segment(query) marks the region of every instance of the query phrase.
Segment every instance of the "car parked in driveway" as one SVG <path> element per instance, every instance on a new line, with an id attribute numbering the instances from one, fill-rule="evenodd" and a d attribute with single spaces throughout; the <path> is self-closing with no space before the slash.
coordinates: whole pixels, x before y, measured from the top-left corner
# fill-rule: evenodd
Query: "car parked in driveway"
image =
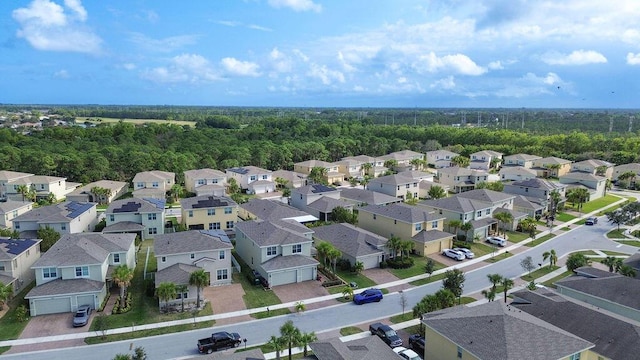
<path id="1" fill-rule="evenodd" d="M 401 346 L 393 348 L 393 351 L 400 356 L 400 358 L 408 360 L 422 360 L 420 356 L 414 351 Z"/>
<path id="2" fill-rule="evenodd" d="M 502 247 L 506 246 L 506 239 L 503 238 L 498 236 L 488 236 L 486 240 L 488 243 Z"/>
<path id="3" fill-rule="evenodd" d="M 79 307 L 74 315 L 73 320 L 73 325 L 74 327 L 78 327 L 85 326 L 88 322 L 92 310 L 89 305 L 83 305 Z"/>
<path id="4" fill-rule="evenodd" d="M 425 338 L 419 334 L 411 334 L 408 340 L 409 346 L 410 347 L 414 350 L 420 354 L 424 354 L 425 348 Z"/>
<path id="5" fill-rule="evenodd" d="M 585 225 L 596 225 L 598 221 L 598 218 L 596 217 L 590 217 L 585 220 Z"/>
<path id="6" fill-rule="evenodd" d="M 376 288 L 370 288 L 372 289 L 367 289 L 360 293 L 355 295 L 353 298 L 353 302 L 358 305 L 373 302 L 380 302 L 383 298 L 383 294 L 381 290 Z"/>
<path id="7" fill-rule="evenodd" d="M 463 253 L 467 259 L 471 259 L 475 257 L 475 254 L 470 250 L 466 248 L 453 248 L 453 250 Z"/>
<path id="8" fill-rule="evenodd" d="M 465 255 L 461 252 L 451 249 L 444 249 L 442 253 L 444 255 L 448 257 L 456 260 L 461 261 L 465 259 Z"/>

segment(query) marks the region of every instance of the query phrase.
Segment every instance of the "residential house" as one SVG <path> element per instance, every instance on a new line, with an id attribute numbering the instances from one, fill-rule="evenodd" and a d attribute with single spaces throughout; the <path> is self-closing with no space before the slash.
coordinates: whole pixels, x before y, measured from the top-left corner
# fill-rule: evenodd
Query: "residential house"
<path id="1" fill-rule="evenodd" d="M 35 278 L 34 272 L 31 270 L 31 266 L 41 257 L 40 246 L 41 239 L 12 239 L 0 237 L 0 282 L 4 285 L 11 285 L 12 293 L 14 296 L 31 283 Z"/>
<path id="2" fill-rule="evenodd" d="M 89 202 L 93 202 L 101 204 L 108 204 L 114 200 L 122 196 L 128 192 L 128 184 L 125 182 L 106 180 L 100 180 L 77 188 L 77 189 L 66 195 L 66 201 Z M 92 190 L 95 188 L 106 189 L 108 192 L 95 194 Z"/>
<path id="3" fill-rule="evenodd" d="M 613 181 L 618 181 L 619 176 L 625 173 L 630 172 L 635 174 L 636 175 L 636 179 L 632 179 L 635 181 L 639 179 L 640 179 L 640 163 L 631 163 L 627 164 L 624 164 L 615 166 L 613 171 L 612 180 Z"/>
<path id="4" fill-rule="evenodd" d="M 5 189 L 7 199 L 18 200 L 24 201 L 23 195 L 18 192 L 21 185 L 25 185 L 26 187 L 35 191 L 36 193 L 36 200 L 49 198 L 50 196 L 54 196 L 56 200 L 61 200 L 65 199 L 66 195 L 75 190 L 81 184 L 75 183 L 67 183 L 66 178 L 61 177 L 49 176 L 32 175 L 27 177 L 21 177 L 10 182 Z"/>
<path id="5" fill-rule="evenodd" d="M 405 200 L 407 199 L 407 194 L 410 194 L 412 198 L 419 198 L 419 189 L 418 185 L 420 181 L 412 178 L 397 174 L 380 177 L 373 179 L 366 185 L 366 189 L 369 190 L 374 191 Z"/>
<path id="6" fill-rule="evenodd" d="M 33 203 L 29 201 L 20 201 L 8 200 L 4 202 L 0 202 L 0 228 L 13 228 L 13 219 L 33 209 Z"/>
<path id="7" fill-rule="evenodd" d="M 446 150 L 435 150 L 426 152 L 426 161 L 428 166 L 438 169 L 452 167 L 454 165 L 450 162 L 456 157 L 460 155 L 459 154 Z"/>
<path id="8" fill-rule="evenodd" d="M 548 210 L 548 203 L 542 199 L 538 198 L 529 197 L 521 195 L 516 195 L 514 199 L 513 206 L 513 210 L 518 212 L 523 213 L 532 218 L 538 219 L 544 215 Z"/>
<path id="9" fill-rule="evenodd" d="M 406 170 L 401 172 L 400 172 L 396 175 L 398 175 L 414 179 L 415 180 L 432 182 L 434 179 L 434 175 L 433 173 L 416 170 Z"/>
<path id="10" fill-rule="evenodd" d="M 287 182 L 283 186 L 290 189 L 302 187 L 307 185 L 307 181 L 308 175 L 292 171 L 284 170 L 277 170 L 272 173 L 272 177 L 278 186 L 278 180 L 279 178 Z"/>
<path id="11" fill-rule="evenodd" d="M 538 178 L 534 178 L 521 181 L 516 181 L 509 183 L 505 183 L 503 191 L 505 193 L 524 196 L 531 198 L 538 199 L 537 202 L 544 204 L 545 210 L 548 211 L 552 211 L 551 207 L 553 206 L 551 199 L 551 193 L 556 192 L 560 195 L 561 203 L 564 203 L 566 194 L 567 185 L 560 183 Z"/>
<path id="12" fill-rule="evenodd" d="M 339 165 L 336 163 L 330 163 L 325 161 L 317 160 L 302 161 L 304 162 L 295 163 L 293 171 L 296 172 L 308 175 L 310 175 L 313 168 L 320 168 L 324 169 L 324 180 L 329 184 L 341 183 L 344 179 L 344 174 L 339 171 Z"/>
<path id="13" fill-rule="evenodd" d="M 59 313 L 75 312 L 80 305 L 88 305 L 97 310 L 105 299 L 108 289 L 113 285 L 112 272 L 115 267 L 125 265 L 131 269 L 135 268 L 136 264 L 135 253 L 135 234 L 128 234 L 81 233 L 64 235 L 30 267 L 35 271 L 36 286 L 24 297 L 29 301 L 29 307 L 31 316 Z"/>
<path id="14" fill-rule="evenodd" d="M 483 170 L 478 170 L 456 167 L 450 167 L 448 168 L 439 168 L 437 174 L 437 182 L 445 186 L 448 186 L 451 191 L 455 193 L 461 193 L 467 191 L 474 190 L 476 185 L 481 182 L 488 182 L 489 174 Z"/>
<path id="15" fill-rule="evenodd" d="M 218 170 L 207 168 L 190 170 L 184 172 L 185 184 L 185 190 L 190 193 L 194 193 L 198 196 L 210 195 L 215 196 L 225 196 L 226 194 L 227 177 L 224 173 Z"/>
<path id="16" fill-rule="evenodd" d="M 416 170 L 420 168 L 420 163 L 414 165 L 416 160 L 417 161 L 423 162 L 425 158 L 424 154 L 409 150 L 400 150 L 402 151 L 393 152 L 389 154 L 378 157 L 383 161 L 383 164 L 389 161 L 394 162 L 393 170 L 400 172 L 400 171 L 411 170 Z"/>
<path id="17" fill-rule="evenodd" d="M 209 275 L 209 286 L 225 285 L 232 283 L 232 254 L 233 244 L 222 230 L 191 230 L 159 235 L 154 238 L 154 252 L 157 262 L 157 271 L 155 275 L 155 283 L 156 289 L 163 281 L 185 286 L 187 291 L 181 293 L 170 303 L 174 304 L 183 300 L 195 303 L 197 295 L 197 288 L 189 284 L 190 274 L 197 270 L 202 269 Z"/>
<path id="18" fill-rule="evenodd" d="M 220 230 L 231 231 L 238 219 L 238 205 L 231 199 L 227 197 L 205 196 L 196 196 L 198 197 L 185 198 L 180 200 L 181 208 L 181 222 L 190 230 Z"/>
<path id="19" fill-rule="evenodd" d="M 436 213 L 431 213 L 422 208 L 405 204 L 390 204 L 385 206 L 371 205 L 359 208 L 358 226 L 366 230 L 387 238 L 394 237 L 394 236 L 404 240 L 411 240 L 415 243 L 414 251 L 419 254 L 425 256 L 436 253 L 440 253 L 443 249 L 452 247 L 453 234 L 442 232 L 445 217 Z"/>
<path id="20" fill-rule="evenodd" d="M 536 171 L 538 177 L 547 178 L 549 177 L 558 178 L 566 174 L 571 171 L 572 161 L 564 159 L 555 157 L 546 157 L 534 160 L 532 169 Z"/>
<path id="21" fill-rule="evenodd" d="M 432 187 L 437 186 L 443 189 L 445 193 L 445 196 L 448 196 L 449 192 L 450 189 L 448 185 L 430 181 L 422 181 L 418 184 L 419 190 L 418 194 L 420 199 L 428 199 L 432 197 L 429 194 L 430 191 Z"/>
<path id="22" fill-rule="evenodd" d="M 384 237 L 346 223 L 333 223 L 335 224 L 326 225 L 313 228 L 314 232 L 313 236 L 317 247 L 318 241 L 324 241 L 329 243 L 342 252 L 342 259 L 348 260 L 352 267 L 358 262 L 363 263 L 363 269 L 379 268 L 381 263 L 385 261 L 389 256 L 389 250 L 386 246 L 388 239 Z"/>
<path id="23" fill-rule="evenodd" d="M 571 172 L 564 175 L 559 178 L 560 183 L 567 185 L 567 192 L 572 189 L 577 188 L 584 188 L 588 190 L 590 195 L 589 199 L 586 201 L 590 201 L 604 196 L 606 191 L 606 177 L 580 172 Z"/>
<path id="24" fill-rule="evenodd" d="M 566 296 L 597 307 L 635 321 L 640 321 L 640 280 L 601 270 L 589 267 L 583 267 L 576 270 L 576 275 L 560 280 L 555 283 L 557 291 L 561 294 Z"/>
<path id="25" fill-rule="evenodd" d="M 584 172 L 600 176 L 603 176 L 610 180 L 612 179 L 614 171 L 614 164 L 603 160 L 595 159 L 589 159 L 582 161 L 576 162 L 571 165 L 571 172 Z"/>
<path id="26" fill-rule="evenodd" d="M 70 234 L 93 231 L 97 221 L 96 203 L 84 203 L 72 201 L 65 202 L 36 208 L 30 211 L 18 216 L 13 219 L 13 229 L 20 232 L 25 237 L 36 237 L 37 230 L 41 228 L 49 227 L 61 234 Z"/>
<path id="27" fill-rule="evenodd" d="M 470 161 L 469 168 L 488 171 L 496 168 L 500 166 L 502 159 L 503 154 L 495 151 L 489 150 L 483 150 L 470 154 Z"/>
<path id="28" fill-rule="evenodd" d="M 599 308 L 571 300 L 549 289 L 537 289 L 536 291 L 522 290 L 512 293 L 513 299 L 511 305 L 519 311 L 523 311 L 537 318 L 596 345 L 590 349 L 595 355 L 592 359 L 630 359 L 640 353 L 640 327 L 634 322 L 630 322 L 618 316 L 613 316 L 609 313 Z"/>
<path id="29" fill-rule="evenodd" d="M 317 261 L 311 257 L 312 239 L 313 231 L 293 220 L 278 220 L 272 221 L 252 220 L 238 223 L 236 227 L 236 240 L 235 248 L 237 253 L 252 270 L 267 280 L 268 287 L 313 280 L 317 279 Z"/>
<path id="30" fill-rule="evenodd" d="M 348 181 L 350 179 L 359 179 L 363 178 L 364 174 L 362 167 L 362 162 L 352 159 L 342 159 L 344 160 L 336 161 L 334 164 L 338 165 L 338 172 L 343 174 L 343 179 Z"/>
<path id="31" fill-rule="evenodd" d="M 340 189 L 319 184 L 314 184 L 291 190 L 290 205 L 323 221 L 331 221 L 330 215 L 334 208 L 341 207 L 351 210 L 352 206 L 351 203 L 341 200 L 340 195 Z"/>
<path id="32" fill-rule="evenodd" d="M 530 168 L 526 168 L 522 166 L 504 166 L 499 170 L 499 174 L 501 181 L 505 182 L 506 181 L 520 181 L 532 179 L 537 177 L 537 172 Z"/>
<path id="33" fill-rule="evenodd" d="M 363 176 L 366 175 L 373 177 L 378 177 L 383 174 L 388 170 L 384 165 L 384 160 L 377 158 L 365 155 L 359 155 L 357 156 L 345 157 L 341 160 L 353 160 L 359 162 L 363 172 Z"/>
<path id="34" fill-rule="evenodd" d="M 238 212 L 238 217 L 243 220 L 254 220 L 258 219 L 271 221 L 274 220 L 294 220 L 300 223 L 313 222 L 318 220 L 318 218 L 305 212 L 295 208 L 287 204 L 277 201 L 254 198 L 245 203 L 239 205 Z"/>
<path id="35" fill-rule="evenodd" d="M 35 175 L 33 174 L 4 170 L 0 170 L 0 200 L 4 200 L 8 198 L 8 194 L 10 193 L 14 195 L 17 194 L 17 188 L 13 188 L 13 183 L 17 180 L 27 178 Z M 19 200 L 23 200 L 20 196 Z"/>
<path id="36" fill-rule="evenodd" d="M 425 359 L 476 359 L 480 360 L 515 359 L 558 359 L 565 360 L 590 359 L 590 351 L 594 344 L 541 320 L 536 317 L 509 306 L 500 301 L 495 301 L 471 307 L 460 307 L 424 314 L 422 322 L 425 326 L 425 337 L 427 345 L 423 354 Z"/>
<path id="37" fill-rule="evenodd" d="M 388 195 L 378 192 L 369 190 L 365 190 L 356 188 L 340 188 L 340 199 L 346 201 L 357 207 L 371 204 L 372 205 L 384 205 L 394 203 L 399 203 L 403 200 L 393 196 Z"/>
<path id="38" fill-rule="evenodd" d="M 262 194 L 276 191 L 275 190 L 275 184 L 272 175 L 272 171 L 253 166 L 247 166 L 243 167 L 239 167 L 226 169 L 227 181 L 234 179 L 242 190 L 250 194 Z"/>
<path id="39" fill-rule="evenodd" d="M 347 341 L 343 341 L 339 338 L 333 338 L 312 342 L 309 346 L 317 360 L 378 360 L 401 359 L 382 339 L 377 336 L 367 336 Z"/>
<path id="40" fill-rule="evenodd" d="M 146 171 L 138 173 L 134 176 L 132 183 L 133 183 L 133 192 L 132 194 L 134 198 L 149 198 L 165 200 L 166 198 L 166 193 L 176 184 L 175 179 L 175 173 L 155 170 L 153 171 Z"/>
<path id="41" fill-rule="evenodd" d="M 156 235 L 164 233 L 165 221 L 165 214 L 164 209 L 165 203 L 164 199 L 147 198 L 143 199 L 135 198 L 129 198 L 127 199 L 117 200 L 111 203 L 105 212 L 106 226 L 103 230 L 103 233 L 135 233 L 142 239 L 152 238 Z"/>
<path id="42" fill-rule="evenodd" d="M 534 167 L 534 161 L 543 158 L 539 156 L 527 154 L 520 153 L 512 155 L 503 156 L 503 166 L 520 166 L 525 168 L 530 169 Z"/>

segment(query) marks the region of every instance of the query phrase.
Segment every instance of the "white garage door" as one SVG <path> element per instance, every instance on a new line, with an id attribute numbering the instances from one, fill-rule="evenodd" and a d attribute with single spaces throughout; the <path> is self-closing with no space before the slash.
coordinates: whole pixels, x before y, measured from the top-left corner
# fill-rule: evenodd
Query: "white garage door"
<path id="1" fill-rule="evenodd" d="M 32 315 L 40 315 L 60 313 L 71 312 L 71 300 L 68 296 L 63 298 L 58 298 L 43 300 L 35 300 L 34 304 L 35 308 L 35 314 L 32 309 Z"/>
<path id="2" fill-rule="evenodd" d="M 298 269 L 298 276 L 297 281 L 299 282 L 311 280 L 314 280 L 313 273 L 313 268 L 309 267 L 309 268 Z"/>
<path id="3" fill-rule="evenodd" d="M 270 286 L 275 286 L 293 283 L 297 282 L 297 270 L 289 270 L 287 271 L 279 272 L 271 274 Z"/>
<path id="4" fill-rule="evenodd" d="M 361 257 L 357 260 L 362 262 L 365 269 L 379 268 L 379 258 L 377 254 L 375 255 L 365 257 Z"/>
<path id="5" fill-rule="evenodd" d="M 79 295 L 77 298 L 77 303 L 78 307 L 84 305 L 89 305 L 92 307 L 90 308 L 95 308 L 95 306 L 94 295 L 92 294 L 88 295 Z"/>

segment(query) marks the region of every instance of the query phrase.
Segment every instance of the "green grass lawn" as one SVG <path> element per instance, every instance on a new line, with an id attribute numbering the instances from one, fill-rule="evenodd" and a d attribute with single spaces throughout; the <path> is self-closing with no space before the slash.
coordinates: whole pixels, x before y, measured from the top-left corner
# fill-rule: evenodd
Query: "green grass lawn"
<path id="1" fill-rule="evenodd" d="M 575 252 L 578 253 L 585 255 L 595 256 L 599 255 L 599 254 L 592 250 L 586 250 L 582 251 Z"/>
<path id="2" fill-rule="evenodd" d="M 544 236 L 543 236 L 532 241 L 526 244 L 525 245 L 529 247 L 534 247 L 541 244 L 546 241 L 547 241 L 556 236 L 555 234 L 548 234 Z"/>
<path id="3" fill-rule="evenodd" d="M 593 200 L 583 204 L 582 209 L 582 213 L 590 213 L 615 202 L 621 200 L 619 197 L 608 194 L 606 196 Z"/>
<path id="4" fill-rule="evenodd" d="M 627 245 L 636 247 L 640 247 L 640 241 L 636 240 L 620 240 L 616 241 L 616 242 Z"/>
<path id="5" fill-rule="evenodd" d="M 513 256 L 513 254 L 508 252 L 505 252 L 494 256 L 490 258 L 485 260 L 486 262 L 495 263 L 495 262 L 503 260 L 512 256 Z"/>
<path id="6" fill-rule="evenodd" d="M 534 271 L 527 275 L 522 276 L 521 279 L 522 279 L 528 282 L 532 281 L 538 278 L 548 274 L 558 269 L 559 268 L 558 266 L 554 266 L 550 267 L 546 265 L 544 265 L 544 266 Z"/>
<path id="7" fill-rule="evenodd" d="M 570 271 L 566 271 L 559 275 L 542 283 L 543 285 L 548 287 L 555 288 L 555 287 L 554 283 L 559 280 L 563 279 L 574 274 Z"/>
<path id="8" fill-rule="evenodd" d="M 432 275 L 433 276 L 422 279 L 416 280 L 409 283 L 410 284 L 414 286 L 419 286 L 430 283 L 434 282 L 439 281 L 445 278 L 444 272 L 440 274 Z"/>
<path id="9" fill-rule="evenodd" d="M 629 256 L 629 254 L 620 252 L 605 250 L 601 250 L 603 253 L 609 256 Z"/>
<path id="10" fill-rule="evenodd" d="M 7 302 L 9 309 L 1 319 L 0 317 L 0 340 L 10 340 L 17 339 L 28 323 L 28 321 L 20 322 L 16 321 L 15 317 L 16 315 L 16 310 L 21 304 L 28 308 L 28 301 L 24 301 L 24 297 L 35 285 L 35 281 L 30 285 L 28 286 L 19 293 L 15 295 L 12 299 Z M 9 349 L 9 347 L 2 347 L 0 350 L 0 354 Z"/>
<path id="11" fill-rule="evenodd" d="M 375 282 L 361 273 L 359 274 L 350 271 L 346 271 L 338 269 L 337 275 L 342 279 L 348 284 L 351 282 L 355 282 L 359 288 L 365 288 L 375 286 L 376 284 Z M 338 286 L 341 294 L 343 286 Z M 338 293 L 336 292 L 330 292 L 331 293 Z"/>
<path id="12" fill-rule="evenodd" d="M 566 213 L 562 212 L 556 214 L 555 220 L 561 222 L 566 222 L 576 218 L 576 216 Z"/>
<path id="13" fill-rule="evenodd" d="M 495 252 L 497 248 L 491 245 L 484 243 L 472 243 L 471 245 L 471 249 L 474 253 L 476 257 L 478 257 Z"/>
<path id="14" fill-rule="evenodd" d="M 391 323 L 395 324 L 405 322 L 414 319 L 412 311 L 412 308 L 407 308 L 406 310 L 405 308 L 405 313 L 403 314 L 393 316 L 389 319 Z"/>
<path id="15" fill-rule="evenodd" d="M 414 259 L 414 264 L 412 267 L 405 269 L 393 269 L 389 268 L 389 270 L 392 274 L 401 279 L 405 279 L 411 277 L 423 274 L 425 274 L 425 266 L 428 258 L 421 256 L 412 254 L 413 255 L 409 255 Z M 434 271 L 441 269 L 445 267 L 445 265 L 434 260 L 435 264 Z"/>
<path id="16" fill-rule="evenodd" d="M 350 327 L 341 328 L 340 331 L 341 336 L 346 336 L 351 335 L 358 334 L 363 332 L 363 330 L 357 327 L 353 326 L 348 326 Z"/>
<path id="17" fill-rule="evenodd" d="M 510 242 L 514 243 L 518 243 L 530 237 L 528 233 L 517 232 L 511 231 L 507 231 L 507 240 Z"/>
<path id="18" fill-rule="evenodd" d="M 614 239 L 624 239 L 627 237 L 623 234 L 626 229 L 622 228 L 623 229 L 615 229 L 610 231 L 606 234 L 607 236 L 607 238 Z"/>

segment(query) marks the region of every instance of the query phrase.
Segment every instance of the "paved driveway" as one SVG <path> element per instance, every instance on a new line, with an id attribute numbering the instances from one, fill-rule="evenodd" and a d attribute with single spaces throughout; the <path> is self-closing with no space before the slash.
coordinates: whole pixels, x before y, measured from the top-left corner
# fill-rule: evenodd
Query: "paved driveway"
<path id="1" fill-rule="evenodd" d="M 282 303 L 302 301 L 302 303 L 306 299 L 330 295 L 326 288 L 322 287 L 320 281 L 311 280 L 298 283 L 284 285 L 274 286 L 272 290 Z M 327 305 L 327 303 L 335 304 L 336 300 L 328 300 L 330 301 L 305 304 L 306 309 L 309 310 L 323 307 Z M 290 309 L 295 312 L 294 308 Z"/>
<path id="2" fill-rule="evenodd" d="M 54 314 L 48 315 L 42 315 L 30 318 L 29 322 L 20 336 L 21 339 L 75 333 L 80 333 L 88 331 L 91 322 L 95 316 L 95 310 L 91 315 L 90 322 L 86 326 L 73 328 L 72 323 L 73 313 Z M 11 347 L 7 354 L 28 351 L 47 350 L 65 347 L 85 345 L 83 338 L 82 339 L 68 340 L 60 342 L 45 342 L 36 344 L 16 346 Z"/>
<path id="3" fill-rule="evenodd" d="M 203 297 L 211 302 L 211 304 L 214 314 L 233 312 L 247 309 L 246 308 L 243 298 L 245 294 L 241 284 L 237 283 L 233 283 L 233 284 L 220 286 L 206 287 L 203 290 Z M 247 321 L 252 318 L 248 315 L 238 316 L 238 317 L 222 319 L 216 321 L 216 325 L 221 325 L 243 321 Z"/>

